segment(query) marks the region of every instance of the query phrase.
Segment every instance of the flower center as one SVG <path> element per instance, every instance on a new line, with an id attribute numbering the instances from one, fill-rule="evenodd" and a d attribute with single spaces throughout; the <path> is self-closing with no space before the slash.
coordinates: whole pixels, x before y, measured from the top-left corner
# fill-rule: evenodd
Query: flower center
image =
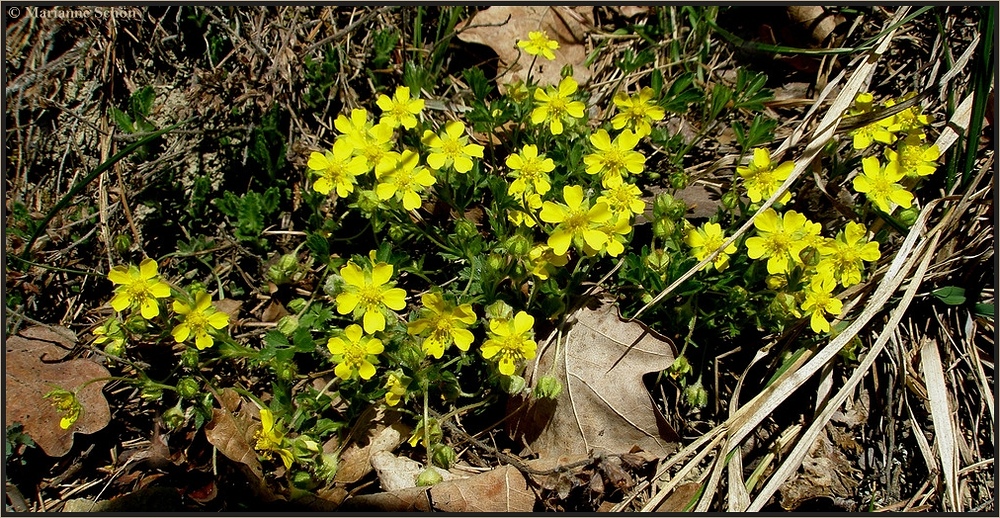
<path id="1" fill-rule="evenodd" d="M 462 147 L 461 143 L 457 140 L 445 140 L 442 145 L 442 149 L 444 153 L 450 156 L 457 156 L 461 154 Z"/>
<path id="2" fill-rule="evenodd" d="M 367 310 L 381 303 L 382 295 L 382 290 L 380 285 L 366 284 L 366 286 L 359 291 L 360 302 Z"/>

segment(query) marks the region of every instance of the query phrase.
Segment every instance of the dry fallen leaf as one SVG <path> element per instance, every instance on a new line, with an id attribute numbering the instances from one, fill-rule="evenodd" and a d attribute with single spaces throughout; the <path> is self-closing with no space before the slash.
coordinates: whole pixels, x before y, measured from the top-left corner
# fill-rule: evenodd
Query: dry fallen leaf
<path id="1" fill-rule="evenodd" d="M 85 384 L 90 381 L 108 377 L 109 373 L 102 365 L 88 359 L 75 359 L 61 362 L 70 352 L 76 342 L 76 336 L 67 328 L 34 326 L 23 330 L 20 335 L 7 338 L 5 361 L 5 427 L 20 421 L 24 430 L 50 457 L 64 456 L 72 447 L 75 433 L 92 434 L 106 427 L 110 420 L 110 409 L 102 391 L 106 380 Z M 77 392 L 77 399 L 83 410 L 78 420 L 65 430 L 60 427 L 60 415 L 44 395 L 56 388 Z"/>
<path id="2" fill-rule="evenodd" d="M 369 422 L 359 419 L 357 426 L 362 434 L 345 448 L 340 455 L 339 467 L 334 479 L 338 484 L 350 484 L 358 481 L 374 469 L 371 460 L 374 455 L 383 451 L 391 452 L 406 440 L 412 432 L 412 428 L 401 422 L 401 415 L 398 411 L 386 410 L 381 407 L 376 407 Z M 324 445 L 324 451 L 327 451 L 327 445 Z"/>
<path id="3" fill-rule="evenodd" d="M 387 451 L 381 451 L 371 456 L 371 462 L 378 476 L 382 489 L 386 491 L 394 491 L 417 486 L 417 479 L 424 470 L 424 465 L 410 458 L 397 456 Z M 446 481 L 464 478 L 436 466 L 431 467 Z"/>
<path id="4" fill-rule="evenodd" d="M 534 60 L 531 76 L 538 85 L 555 85 L 561 80 L 560 71 L 566 64 L 573 65 L 573 78 L 582 85 L 588 83 L 592 75 L 585 63 L 587 58 L 586 37 L 594 23 L 592 6 L 505 6 L 492 7 L 478 12 L 470 19 L 459 25 L 459 39 L 468 43 L 476 43 L 488 46 L 496 52 L 500 60 L 500 70 L 506 70 L 497 78 L 502 92 L 505 84 L 525 79 L 533 57 L 517 47 L 517 41 L 527 39 L 529 31 L 545 31 L 549 38 L 558 42 L 559 46 L 552 61 L 540 57 Z"/>
<path id="5" fill-rule="evenodd" d="M 254 430 L 259 424 L 252 420 L 245 408 L 240 408 L 243 402 L 241 397 L 234 390 L 227 388 L 220 393 L 219 398 L 222 409 L 214 408 L 212 420 L 204 427 L 207 440 L 229 459 L 246 465 L 258 479 L 263 479 L 263 469 L 251 442 Z"/>
<path id="6" fill-rule="evenodd" d="M 432 511 L 466 513 L 495 513 L 504 512 L 527 513 L 532 511 L 536 498 L 522 474 L 512 466 L 506 465 L 499 468 L 470 477 L 452 481 L 441 482 L 431 487 L 416 487 L 389 492 L 357 496 L 347 499 L 338 510 L 342 511 L 405 512 L 428 512 Z"/>
<path id="7" fill-rule="evenodd" d="M 860 472 L 846 455 L 843 449 L 834 444 L 828 434 L 834 426 L 828 425 L 826 433 L 820 435 L 810 449 L 807 457 L 803 459 L 800 471 L 780 486 L 780 504 L 784 510 L 794 510 L 808 500 L 821 497 L 829 498 L 833 497 L 842 500 L 850 500 L 855 493 L 860 479 Z"/>
<path id="8" fill-rule="evenodd" d="M 514 435 L 527 444 L 531 452 L 538 453 L 537 468 L 553 467 L 561 456 L 591 453 L 595 448 L 611 453 L 627 453 L 634 446 L 661 457 L 669 453 L 677 436 L 659 413 L 642 382 L 642 375 L 667 369 L 674 360 L 676 352 L 672 343 L 640 323 L 622 321 L 612 305 L 604 305 L 596 309 L 583 308 L 575 314 L 577 320 L 562 337 L 563 343 L 557 348 L 554 340 L 543 352 L 536 371 L 529 367 L 526 377 L 533 385 L 541 375 L 552 372 L 563 384 L 563 390 L 555 400 L 543 398 L 532 399 L 524 412 L 512 418 Z M 521 402 L 513 401 L 515 408 Z"/>

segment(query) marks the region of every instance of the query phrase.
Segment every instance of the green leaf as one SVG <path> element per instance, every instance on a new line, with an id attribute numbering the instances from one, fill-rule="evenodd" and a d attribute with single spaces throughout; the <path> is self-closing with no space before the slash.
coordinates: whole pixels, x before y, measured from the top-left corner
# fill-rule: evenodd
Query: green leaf
<path id="1" fill-rule="evenodd" d="M 144 119 L 149 116 L 155 96 L 154 88 L 148 85 L 132 93 L 130 100 L 130 109 L 131 113 L 135 119 Z"/>
<path id="2" fill-rule="evenodd" d="M 974 312 L 976 315 L 991 318 L 995 318 L 995 304 L 977 303 L 974 307 Z"/>
<path id="3" fill-rule="evenodd" d="M 128 133 L 134 133 L 135 131 L 132 120 L 129 115 L 113 106 L 109 107 L 109 114 L 110 116 L 121 131 Z"/>
<path id="4" fill-rule="evenodd" d="M 946 286 L 933 291 L 932 294 L 944 303 L 948 305 L 961 305 L 966 301 L 965 292 L 963 288 L 952 286 Z"/>
<path id="5" fill-rule="evenodd" d="M 484 100 L 492 89 L 484 73 L 479 67 L 465 69 L 463 72 L 463 77 L 473 93 L 475 99 L 480 100 Z"/>
<path id="6" fill-rule="evenodd" d="M 319 261 L 324 264 L 328 262 L 330 254 L 330 248 L 328 239 L 317 233 L 311 233 L 307 235 L 306 242 L 307 247 L 316 257 Z"/>
<path id="7" fill-rule="evenodd" d="M 708 119 L 710 121 L 715 119 L 722 113 L 726 106 L 732 98 L 733 94 L 733 90 L 726 86 L 718 82 L 713 88 L 710 109 Z"/>

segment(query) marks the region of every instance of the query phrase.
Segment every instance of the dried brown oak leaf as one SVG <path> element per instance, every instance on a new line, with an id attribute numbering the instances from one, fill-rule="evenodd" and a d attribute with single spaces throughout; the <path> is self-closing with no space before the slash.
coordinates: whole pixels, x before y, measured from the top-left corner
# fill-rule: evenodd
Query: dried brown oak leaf
<path id="1" fill-rule="evenodd" d="M 676 445 L 677 435 L 657 409 L 643 383 L 642 375 L 667 369 L 675 359 L 676 350 L 670 341 L 639 322 L 624 322 L 613 305 L 601 305 L 596 309 L 582 308 L 575 313 L 576 322 L 563 334 L 561 346 L 552 340 L 539 359 L 537 367 L 529 365 L 525 377 L 533 387 L 539 377 L 551 373 L 562 383 L 563 389 L 556 399 L 531 398 L 523 411 L 514 416 L 512 433 L 524 441 L 532 452 L 540 456 L 532 464 L 539 469 L 553 468 L 564 457 L 581 454 L 588 455 L 596 449 L 615 454 L 627 453 L 635 446 L 659 457 L 666 456 Z M 513 409 L 523 403 L 514 399 Z"/>
<path id="2" fill-rule="evenodd" d="M 243 400 L 234 390 L 226 388 L 219 395 L 218 399 L 222 408 L 213 408 L 213 416 L 211 420 L 205 427 L 205 433 L 207 440 L 229 459 L 244 464 L 257 479 L 262 480 L 264 476 L 263 470 L 253 446 L 253 434 L 261 425 L 253 419 L 252 414 L 243 404 Z"/>
<path id="3" fill-rule="evenodd" d="M 593 72 L 586 66 L 587 55 L 586 38 L 594 25 L 593 6 L 504 6 L 492 7 L 478 12 L 470 19 L 460 24 L 458 38 L 464 42 L 483 44 L 494 50 L 499 57 L 502 74 L 497 79 L 502 92 L 505 84 L 526 79 L 533 57 L 534 63 L 530 76 L 536 84 L 545 86 L 559 84 L 561 69 L 568 64 L 573 66 L 573 77 L 581 85 L 588 84 Z M 545 31 L 549 38 L 558 42 L 559 48 L 554 51 L 555 59 L 550 61 L 542 57 L 535 57 L 517 47 L 517 40 L 526 40 L 530 31 Z"/>
<path id="4" fill-rule="evenodd" d="M 428 512 L 432 511 L 466 513 L 478 512 L 487 513 L 512 512 L 517 513 L 527 513 L 532 511 L 536 498 L 522 474 L 512 466 L 506 465 L 499 468 L 467 478 L 442 482 L 430 487 L 413 487 L 390 492 L 356 496 L 345 500 L 338 511 L 417 512 Z"/>
<path id="5" fill-rule="evenodd" d="M 5 427 L 17 422 L 23 424 L 23 430 L 51 457 L 61 457 L 72 449 L 75 433 L 91 434 L 105 428 L 110 420 L 110 409 L 102 391 L 109 373 L 103 366 L 91 360 L 80 358 L 64 361 L 77 341 L 74 333 L 67 328 L 34 326 L 23 330 L 20 335 L 8 338 L 5 345 L 5 382 Z M 64 430 L 60 426 L 61 415 L 44 395 L 57 388 L 77 392 L 76 397 L 83 410 L 77 421 Z M 97 379 L 103 380 L 86 384 Z"/>

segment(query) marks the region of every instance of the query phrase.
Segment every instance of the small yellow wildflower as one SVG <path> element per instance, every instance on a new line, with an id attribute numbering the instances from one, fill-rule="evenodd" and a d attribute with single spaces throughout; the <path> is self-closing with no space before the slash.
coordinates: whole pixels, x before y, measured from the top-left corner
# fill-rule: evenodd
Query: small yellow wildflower
<path id="1" fill-rule="evenodd" d="M 794 211 L 788 211 L 781 217 L 774 209 L 768 208 L 753 221 L 758 235 L 748 238 L 745 243 L 748 250 L 748 256 L 752 259 L 767 258 L 767 271 L 771 274 L 777 274 L 789 272 L 789 263 L 801 263 L 800 253 L 808 244 L 802 239 L 807 221 L 805 216 Z"/>
<path id="2" fill-rule="evenodd" d="M 620 130 L 627 127 L 633 130 L 639 138 L 647 136 L 651 133 L 651 122 L 663 120 L 665 112 L 653 99 L 654 91 L 648 87 L 644 87 L 634 96 L 630 96 L 622 91 L 617 92 L 612 100 L 619 112 L 612 118 L 611 122 L 613 129 Z"/>
<path id="3" fill-rule="evenodd" d="M 406 148 L 402 153 L 390 152 L 375 171 L 379 178 L 379 183 L 376 188 L 376 194 L 380 200 L 387 200 L 394 197 L 401 202 L 405 210 L 414 210 L 421 206 L 421 198 L 419 193 L 435 183 L 435 179 L 428 169 L 418 165 L 419 157 L 416 152 Z"/>
<path id="4" fill-rule="evenodd" d="M 624 244 L 627 240 L 626 238 L 632 231 L 631 220 L 630 216 L 624 214 L 614 215 L 613 213 L 612 217 L 596 226 L 596 229 L 604 233 L 607 237 L 604 246 L 600 249 L 591 248 L 585 241 L 583 250 L 586 255 L 592 256 L 602 251 L 607 253 L 610 257 L 618 257 L 624 250 Z"/>
<path id="5" fill-rule="evenodd" d="M 405 86 L 400 86 L 396 88 L 393 98 L 381 93 L 377 99 L 376 103 L 383 113 L 380 119 L 380 123 L 388 124 L 391 128 L 395 128 L 401 125 L 406 129 L 411 129 L 416 126 L 417 122 L 416 116 L 423 110 L 425 103 L 422 99 L 410 97 L 410 88 Z"/>
<path id="6" fill-rule="evenodd" d="M 441 294 L 433 292 L 422 295 L 423 308 L 422 317 L 408 324 L 408 335 L 421 335 L 430 330 L 421 346 L 425 353 L 439 360 L 448 346 L 453 343 L 462 351 L 468 351 L 474 337 L 471 331 L 466 328 L 476 322 L 476 316 L 470 304 L 463 304 L 456 307 L 444 300 Z"/>
<path id="7" fill-rule="evenodd" d="M 366 171 L 371 171 L 392 161 L 391 155 L 392 151 L 394 131 L 389 125 L 380 123 L 366 129 L 362 137 L 354 151 L 355 155 L 364 157 L 367 162 L 367 167 Z"/>
<path id="8" fill-rule="evenodd" d="M 364 145 L 368 131 L 372 127 L 372 123 L 368 119 L 368 112 L 364 109 L 358 108 L 352 110 L 348 117 L 343 114 L 339 114 L 334 121 L 334 125 L 337 131 L 342 134 L 336 138 L 339 140 L 344 140 L 351 146 L 352 150 L 361 149 Z"/>
<path id="9" fill-rule="evenodd" d="M 829 332 L 831 328 L 824 314 L 830 314 L 836 317 L 842 312 L 843 303 L 831 294 L 837 283 L 832 277 L 824 275 L 818 275 L 813 277 L 805 292 L 805 298 L 801 306 L 803 311 L 811 314 L 810 324 L 813 331 L 817 333 Z"/>
<path id="10" fill-rule="evenodd" d="M 490 320 L 488 338 L 482 346 L 482 356 L 488 360 L 498 357 L 498 367 L 501 374 L 509 376 L 515 372 L 515 366 L 518 361 L 534 359 L 536 353 L 537 345 L 532 338 L 532 330 L 535 318 L 523 311 L 519 311 L 511 320 L 504 319 Z"/>
<path id="11" fill-rule="evenodd" d="M 258 451 L 262 453 L 264 457 L 269 459 L 272 452 L 279 455 L 286 469 L 290 469 L 294 461 L 292 453 L 288 448 L 282 447 L 285 442 L 285 437 L 283 432 L 279 423 L 275 421 L 273 413 L 269 409 L 260 408 L 261 427 L 255 434 L 256 441 L 254 447 Z"/>
<path id="12" fill-rule="evenodd" d="M 887 127 L 887 130 L 893 133 L 905 133 L 922 138 L 922 128 L 930 124 L 930 119 L 928 115 L 921 113 L 920 106 L 912 106 L 894 115 L 891 119 L 890 123 Z M 885 105 L 887 108 L 903 102 L 917 95 L 915 92 L 910 92 L 898 99 L 886 101 Z"/>
<path id="13" fill-rule="evenodd" d="M 113 268 L 108 274 L 108 278 L 112 283 L 117 284 L 115 295 L 111 300 L 111 304 L 115 311 L 121 312 L 127 308 L 138 306 L 143 318 L 148 319 L 156 317 L 159 313 L 157 298 L 165 298 L 170 296 L 170 286 L 160 279 L 157 273 L 158 264 L 152 259 L 148 258 L 142 261 L 138 268 L 133 265 L 126 266 L 120 265 Z"/>
<path id="14" fill-rule="evenodd" d="M 770 197 L 781 185 L 787 178 L 794 168 L 794 163 L 789 160 L 778 165 L 773 163 L 767 150 L 763 148 L 754 148 L 752 161 L 746 166 L 737 166 L 737 173 L 744 179 L 744 183 L 748 196 L 754 204 Z M 776 201 L 782 204 L 787 203 L 791 198 L 791 192 L 787 191 Z"/>
<path id="15" fill-rule="evenodd" d="M 412 379 L 402 374 L 402 371 L 398 370 L 387 373 L 387 381 L 384 387 L 386 391 L 384 398 L 387 405 L 391 407 L 397 405 L 403 398 L 406 395 L 407 389 Z"/>
<path id="16" fill-rule="evenodd" d="M 584 242 L 593 250 L 601 250 L 607 241 L 607 235 L 596 227 L 611 218 L 611 213 L 606 203 L 602 202 L 596 203 L 592 208 L 584 196 L 583 187 L 578 185 L 568 185 L 563 187 L 563 194 L 566 204 L 559 204 L 548 201 L 544 202 L 539 216 L 542 221 L 549 223 L 558 224 L 548 239 L 548 244 L 553 250 L 556 255 L 564 255 L 572 243 L 581 248 Z"/>
<path id="17" fill-rule="evenodd" d="M 364 337 L 361 326 L 350 324 L 344 331 L 344 337 L 336 336 L 329 339 L 327 346 L 329 351 L 333 356 L 336 363 L 334 373 L 344 381 L 351 379 L 356 372 L 364 381 L 372 378 L 376 372 L 375 364 L 377 355 L 383 352 L 384 348 L 380 339 Z"/>
<path id="18" fill-rule="evenodd" d="M 44 398 L 52 400 L 52 404 L 58 413 L 62 414 L 59 425 L 63 430 L 67 429 L 71 426 L 78 420 L 82 413 L 82 406 L 78 400 L 75 393 L 61 389 L 54 389 L 44 395 Z"/>
<path id="19" fill-rule="evenodd" d="M 564 127 L 564 121 L 570 121 L 584 118 L 585 103 L 579 101 L 571 100 L 571 96 L 578 90 L 578 83 L 570 76 L 562 79 L 557 87 L 539 88 L 535 90 L 534 95 L 536 106 L 531 113 L 531 123 L 537 125 L 548 121 L 551 135 L 559 135 L 563 133 Z"/>
<path id="20" fill-rule="evenodd" d="M 173 310 L 183 317 L 183 321 L 173 328 L 172 335 L 177 343 L 185 342 L 189 336 L 194 335 L 197 348 L 201 350 L 211 347 L 214 343 L 214 339 L 208 333 L 210 328 L 223 329 L 229 324 L 229 316 L 225 313 L 216 310 L 211 303 L 211 296 L 207 293 L 201 292 L 196 295 L 194 307 L 190 306 L 178 300 L 173 300 Z"/>
<path id="21" fill-rule="evenodd" d="M 602 195 L 597 198 L 598 203 L 602 202 L 606 203 L 614 215 L 624 215 L 629 217 L 643 213 L 645 206 L 645 202 L 641 199 L 642 191 L 635 185 L 626 183 L 622 183 L 616 186 L 603 190 Z"/>
<path id="22" fill-rule="evenodd" d="M 529 55 L 540 55 L 549 60 L 554 60 L 555 58 L 553 51 L 558 49 L 560 45 L 556 41 L 549 39 L 545 31 L 530 31 L 528 40 L 518 40 L 517 46 L 524 49 Z"/>
<path id="23" fill-rule="evenodd" d="M 508 212 L 508 218 L 513 224 L 530 228 L 536 226 L 535 218 L 531 215 L 536 213 L 543 205 L 541 195 L 536 193 L 527 194 L 523 193 L 519 196 L 523 207 L 519 210 L 513 210 Z"/>
<path id="24" fill-rule="evenodd" d="M 559 268 L 566 265 L 569 259 L 566 254 L 560 255 L 555 254 L 550 246 L 544 243 L 541 243 L 534 246 L 529 252 L 528 256 L 531 274 L 541 280 L 545 280 Z"/>
<path id="25" fill-rule="evenodd" d="M 838 233 L 835 239 L 827 240 L 825 244 L 820 246 L 819 251 L 822 258 L 817 266 L 817 274 L 835 278 L 844 288 L 859 283 L 864 266 L 862 261 L 873 262 L 880 258 L 879 246 L 878 242 L 866 240 L 868 232 L 862 223 L 848 222 L 843 230 Z"/>
<path id="26" fill-rule="evenodd" d="M 723 232 L 721 226 L 717 223 L 708 222 L 701 226 L 688 231 L 685 237 L 685 243 L 692 248 L 692 255 L 700 262 L 721 247 L 727 238 Z M 729 257 L 737 251 L 736 243 L 732 243 L 715 257 L 712 264 L 717 271 L 723 271 L 729 266 Z"/>
<path id="27" fill-rule="evenodd" d="M 596 150 L 595 152 L 584 156 L 584 161 L 587 166 L 586 172 L 591 175 L 600 174 L 602 178 L 602 185 L 606 188 L 614 187 L 623 182 L 623 178 L 628 174 L 640 174 L 644 169 L 645 158 L 640 152 L 633 150 L 639 140 L 638 135 L 625 129 L 612 140 L 606 130 L 600 129 L 591 135 L 589 139 Z"/>
<path id="28" fill-rule="evenodd" d="M 896 204 L 906 209 L 911 206 L 913 195 L 898 183 L 904 176 L 900 168 L 896 167 L 889 168 L 881 165 L 877 157 L 867 157 L 862 160 L 863 172 L 854 178 L 853 187 L 857 192 L 862 193 L 883 212 L 890 213 Z"/>
<path id="29" fill-rule="evenodd" d="M 345 197 L 352 193 L 357 182 L 356 177 L 366 172 L 369 167 L 367 160 L 364 156 L 354 156 L 354 150 L 347 140 L 336 140 L 331 150 L 323 153 L 311 152 L 307 167 L 318 176 L 313 184 L 313 190 L 327 196 L 335 188 L 338 196 Z"/>
<path id="30" fill-rule="evenodd" d="M 438 135 L 429 130 L 425 131 L 421 141 L 431 149 L 426 162 L 432 169 L 437 170 L 452 165 L 455 171 L 461 173 L 468 173 L 473 167 L 473 158 L 483 158 L 483 146 L 476 144 L 469 144 L 465 125 L 459 121 L 450 121 L 445 125 L 443 134 Z"/>
<path id="31" fill-rule="evenodd" d="M 381 262 L 373 265 L 370 271 L 364 270 L 350 260 L 339 272 L 345 282 L 344 291 L 336 296 L 337 312 L 341 314 L 355 313 L 355 318 L 363 315 L 364 332 L 371 333 L 384 330 L 386 323 L 383 312 L 386 308 L 398 311 L 406 307 L 406 293 L 404 289 L 394 287 L 390 281 L 393 271 L 393 265 Z"/>
<path id="32" fill-rule="evenodd" d="M 853 138 L 852 144 L 854 149 L 861 150 L 866 149 L 875 141 L 887 144 L 894 142 L 896 137 L 890 132 L 888 128 L 892 123 L 893 118 L 886 118 L 871 123 L 863 127 L 856 129 L 849 133 Z M 857 95 L 855 102 L 855 108 L 849 113 L 852 115 L 858 115 L 874 112 L 873 101 L 873 97 L 871 93 L 864 92 Z"/>
<path id="33" fill-rule="evenodd" d="M 901 173 L 908 178 L 917 178 L 933 174 L 937 168 L 937 161 L 940 157 L 940 152 L 936 144 L 926 146 L 918 135 L 911 135 L 898 142 L 898 151 L 886 148 L 885 155 L 889 162 L 885 169 L 891 169 L 893 173 Z"/>
<path id="34" fill-rule="evenodd" d="M 551 188 L 550 180 L 548 174 L 556 168 L 553 160 L 543 155 L 539 155 L 537 146 L 529 144 L 523 147 L 519 153 L 509 155 L 505 163 L 511 169 L 510 176 L 514 178 L 508 189 L 508 194 L 514 195 L 533 192 L 542 195 L 546 194 Z"/>

